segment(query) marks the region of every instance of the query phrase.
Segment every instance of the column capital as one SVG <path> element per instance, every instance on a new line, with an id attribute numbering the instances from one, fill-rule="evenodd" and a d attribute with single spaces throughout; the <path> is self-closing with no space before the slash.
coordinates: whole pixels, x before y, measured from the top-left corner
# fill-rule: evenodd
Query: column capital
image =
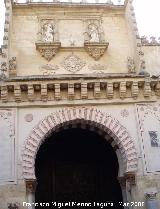
<path id="1" fill-rule="evenodd" d="M 27 180 L 25 181 L 26 185 L 26 191 L 30 193 L 34 193 L 36 189 L 37 184 L 36 180 L 32 179 L 31 180 Z"/>
<path id="2" fill-rule="evenodd" d="M 125 172 L 125 176 L 124 174 L 126 181 L 127 181 L 131 184 L 129 185 L 135 185 L 136 184 L 135 177 L 135 173 L 133 172 L 127 172 L 126 174 Z"/>

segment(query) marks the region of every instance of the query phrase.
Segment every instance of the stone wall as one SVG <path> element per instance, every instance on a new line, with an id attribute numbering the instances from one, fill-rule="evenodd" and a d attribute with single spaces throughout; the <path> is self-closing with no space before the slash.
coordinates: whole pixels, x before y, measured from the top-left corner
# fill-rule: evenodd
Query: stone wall
<path id="1" fill-rule="evenodd" d="M 67 8 L 64 13 L 64 8 L 53 8 L 52 6 L 49 8 L 33 6 L 32 8 L 28 7 L 18 7 L 13 9 L 13 23 L 11 41 L 11 48 L 10 53 L 12 57 L 17 57 L 17 75 L 42 75 L 46 73 L 44 68 L 54 68 L 53 72 L 46 72 L 49 74 L 71 74 L 72 72 L 64 67 L 64 60 L 73 53 L 76 56 L 84 63 L 81 68 L 73 73 L 104 73 L 128 73 L 127 62 L 127 58 L 128 56 L 132 57 L 132 51 L 127 29 L 125 18 L 125 13 L 124 8 L 114 9 L 107 8 L 101 9 L 89 8 L 89 6 L 85 8 Z M 56 19 L 57 28 L 59 36 L 58 38 L 61 43 L 61 48 L 56 54 L 50 62 L 40 55 L 39 51 L 36 50 L 35 42 L 38 41 L 39 18 L 50 18 Z M 94 60 L 84 49 L 84 41 L 86 22 L 91 19 L 93 21 L 98 21 L 104 32 L 104 40 L 109 43 L 108 48 L 102 57 L 98 60 Z"/>

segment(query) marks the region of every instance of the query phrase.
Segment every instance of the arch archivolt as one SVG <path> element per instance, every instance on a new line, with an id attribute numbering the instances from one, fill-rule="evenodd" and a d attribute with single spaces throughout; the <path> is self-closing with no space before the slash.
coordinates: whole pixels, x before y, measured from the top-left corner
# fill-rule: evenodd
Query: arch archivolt
<path id="1" fill-rule="evenodd" d="M 34 128 L 28 137 L 25 141 L 24 149 L 22 154 L 22 158 L 23 174 L 25 180 L 36 179 L 35 174 L 35 163 L 36 155 L 40 146 L 49 135 L 62 129 L 72 127 L 81 126 L 81 128 L 88 128 L 95 131 L 104 136 L 105 139 L 110 142 L 114 149 L 118 149 L 123 161 L 124 173 L 135 173 L 137 170 L 137 155 L 133 140 L 124 126 L 121 125 L 119 121 L 112 117 L 111 115 L 96 108 L 83 107 L 81 108 L 65 108 L 54 112 L 49 115 L 39 122 Z"/>

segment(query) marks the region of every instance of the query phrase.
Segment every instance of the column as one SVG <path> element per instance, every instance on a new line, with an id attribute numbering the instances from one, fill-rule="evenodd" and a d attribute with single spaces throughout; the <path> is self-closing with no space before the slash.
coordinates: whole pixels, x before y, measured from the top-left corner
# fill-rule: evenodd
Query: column
<path id="1" fill-rule="evenodd" d="M 26 187 L 27 199 L 27 203 L 35 203 L 35 192 L 37 183 L 36 180 L 26 180 Z M 28 209 L 35 209 L 35 208 L 34 204 L 31 204 L 31 206 L 28 206 Z"/>

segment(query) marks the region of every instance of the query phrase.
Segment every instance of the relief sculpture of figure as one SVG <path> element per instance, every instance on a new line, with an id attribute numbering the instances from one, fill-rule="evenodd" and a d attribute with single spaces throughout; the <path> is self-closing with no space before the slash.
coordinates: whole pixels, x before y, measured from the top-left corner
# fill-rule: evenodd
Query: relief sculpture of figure
<path id="1" fill-rule="evenodd" d="M 88 34 L 90 38 L 90 40 L 88 41 L 93 42 L 100 42 L 100 40 L 98 28 L 95 24 L 90 24 L 88 27 Z"/>
<path id="2" fill-rule="evenodd" d="M 47 24 L 44 24 L 42 29 L 43 31 L 43 41 L 48 42 L 53 42 L 54 40 L 54 33 L 55 33 L 54 29 L 55 29 L 53 24 L 49 23 L 45 23 Z"/>

